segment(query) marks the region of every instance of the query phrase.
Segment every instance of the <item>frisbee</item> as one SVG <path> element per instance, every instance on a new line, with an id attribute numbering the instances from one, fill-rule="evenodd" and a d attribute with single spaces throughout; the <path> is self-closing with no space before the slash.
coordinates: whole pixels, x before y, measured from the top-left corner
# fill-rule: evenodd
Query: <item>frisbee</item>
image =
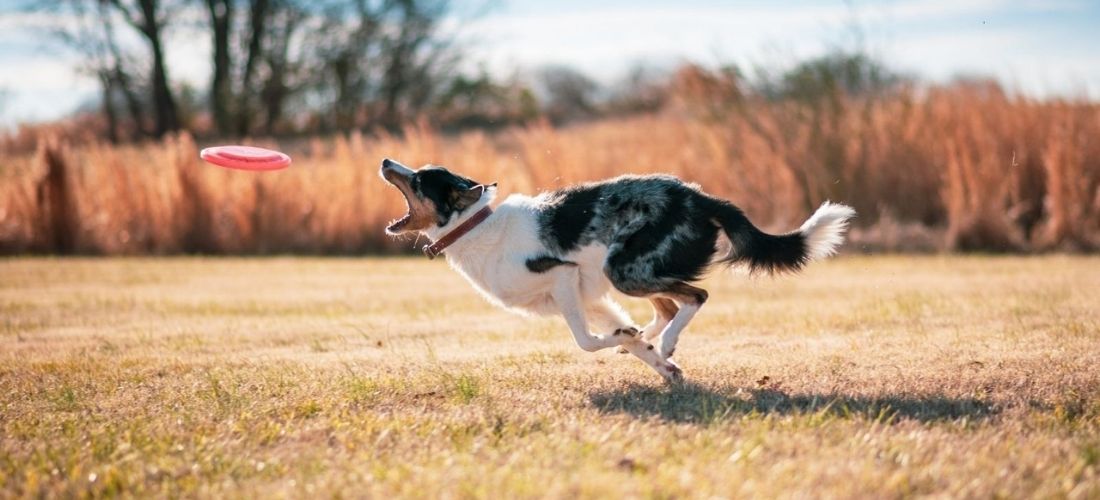
<path id="1" fill-rule="evenodd" d="M 290 165 L 292 158 L 281 152 L 258 147 L 235 145 L 228 145 L 205 148 L 200 153 L 200 157 L 205 161 L 224 168 L 254 171 L 266 171 L 282 169 Z"/>

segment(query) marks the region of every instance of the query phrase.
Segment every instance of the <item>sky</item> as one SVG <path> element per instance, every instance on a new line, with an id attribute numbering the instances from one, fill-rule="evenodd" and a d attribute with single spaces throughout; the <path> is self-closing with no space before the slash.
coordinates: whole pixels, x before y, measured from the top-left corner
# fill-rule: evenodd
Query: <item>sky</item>
<path id="1" fill-rule="evenodd" d="M 452 0 L 455 16 L 451 23 L 468 52 L 470 62 L 502 77 L 553 63 L 574 66 L 600 82 L 611 83 L 639 64 L 666 68 L 687 61 L 713 66 L 733 63 L 747 69 L 761 67 L 778 70 L 837 48 L 862 47 L 892 68 L 931 82 L 945 82 L 957 77 L 992 76 L 1010 88 L 1037 97 L 1067 96 L 1100 99 L 1100 0 L 928 0 L 858 1 L 550 0 Z M 19 0 L 0 0 L 0 126 L 59 118 L 95 100 L 97 83 L 73 71 L 77 56 L 43 40 L 41 29 L 49 22 L 40 15 L 14 12 Z M 183 29 L 173 31 L 167 44 L 170 77 L 205 89 L 209 75 L 209 40 Z"/>

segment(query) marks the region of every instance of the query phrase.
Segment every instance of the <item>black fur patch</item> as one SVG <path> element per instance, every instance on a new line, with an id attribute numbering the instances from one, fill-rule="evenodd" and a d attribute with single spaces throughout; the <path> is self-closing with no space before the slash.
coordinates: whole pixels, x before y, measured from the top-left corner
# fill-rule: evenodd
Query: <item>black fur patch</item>
<path id="1" fill-rule="evenodd" d="M 669 241 L 669 251 L 654 259 L 653 274 L 662 278 L 688 282 L 698 280 L 706 269 L 714 250 L 718 228 L 699 217 L 690 198 L 695 191 L 682 185 L 668 187 L 666 192 L 667 202 L 658 210 L 640 202 L 635 204 L 634 209 L 649 221 L 625 240 L 620 250 L 609 256 L 608 264 L 619 265 L 647 257 L 678 228 L 688 229 L 692 237 L 674 238 Z"/>
<path id="2" fill-rule="evenodd" d="M 643 296 L 675 290 L 677 286 L 699 280 L 715 259 L 716 243 L 721 231 L 727 234 L 733 246 L 731 254 L 722 259 L 726 263 L 744 263 L 754 270 L 770 272 L 799 269 L 806 261 L 805 241 L 801 234 L 774 236 L 763 233 L 749 222 L 738 208 L 729 202 L 709 196 L 694 186 L 667 175 L 627 176 L 596 183 L 586 184 L 542 195 L 539 218 L 539 235 L 554 260 L 536 263 L 528 262 L 529 270 L 533 264 L 557 265 L 557 258 L 590 243 L 601 243 L 609 249 L 603 270 L 615 288 L 628 295 Z M 696 298 L 700 304 L 707 299 L 704 295 Z"/>
<path id="3" fill-rule="evenodd" d="M 562 260 L 558 258 L 549 256 L 540 257 L 528 259 L 525 263 L 530 272 L 537 273 L 544 273 L 555 267 L 562 265 L 576 266 L 577 264 L 573 262 Z"/>
<path id="4" fill-rule="evenodd" d="M 417 171 L 410 183 L 413 190 L 421 196 L 432 201 L 436 208 L 438 221 L 443 226 L 453 215 L 466 207 L 461 205 L 457 195 L 462 191 L 468 190 L 478 185 L 476 181 L 454 174 L 443 167 L 426 167 Z"/>
<path id="5" fill-rule="evenodd" d="M 596 213 L 596 205 L 600 201 L 601 189 L 600 185 L 582 185 L 551 193 L 548 202 L 553 208 L 547 211 L 540 221 L 542 237 L 552 240 L 559 250 L 566 253 L 577 247 L 585 230 L 592 220 Z"/>

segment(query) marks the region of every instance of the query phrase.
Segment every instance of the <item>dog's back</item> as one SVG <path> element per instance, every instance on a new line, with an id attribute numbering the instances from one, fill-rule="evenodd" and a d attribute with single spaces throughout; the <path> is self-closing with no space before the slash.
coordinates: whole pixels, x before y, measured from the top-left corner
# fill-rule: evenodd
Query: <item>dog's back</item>
<path id="1" fill-rule="evenodd" d="M 698 188 L 666 175 L 635 176 L 631 175 L 595 183 L 584 184 L 543 194 L 544 207 L 539 217 L 540 238 L 552 256 L 565 259 L 573 251 L 592 244 L 607 246 L 607 269 L 615 269 L 627 264 L 633 274 L 652 274 L 666 280 L 694 281 L 702 274 L 713 255 L 719 227 L 708 219 L 703 201 L 705 196 Z"/>
<path id="2" fill-rule="evenodd" d="M 700 191 L 698 186 L 667 175 L 627 175 L 601 182 L 584 184 L 540 195 L 543 202 L 539 216 L 539 237 L 550 253 L 536 257 L 544 263 L 565 262 L 571 252 L 594 243 L 606 246 L 608 253 L 604 270 L 622 292 L 651 291 L 668 283 L 697 281 L 713 261 L 747 265 L 750 269 L 771 272 L 797 270 L 810 260 L 826 256 L 834 251 L 845 223 L 854 213 L 848 207 L 826 204 L 799 230 L 775 237 L 756 228 L 735 205 Z M 728 255 L 714 258 L 720 229 L 730 240 L 732 249 Z"/>

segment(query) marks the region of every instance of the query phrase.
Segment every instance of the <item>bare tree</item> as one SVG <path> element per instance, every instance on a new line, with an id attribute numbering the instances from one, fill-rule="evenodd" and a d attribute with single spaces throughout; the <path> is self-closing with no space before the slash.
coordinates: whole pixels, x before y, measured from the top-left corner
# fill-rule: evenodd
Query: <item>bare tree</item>
<path id="1" fill-rule="evenodd" d="M 288 101 L 303 85 L 299 69 L 304 65 L 300 57 L 295 57 L 292 53 L 292 41 L 301 30 L 307 19 L 306 12 L 290 2 L 278 1 L 270 16 L 267 29 L 266 46 L 258 58 L 264 67 L 264 74 L 259 81 L 260 101 L 265 111 L 264 132 L 268 134 L 274 133 L 283 116 Z M 248 82 L 245 94 L 251 94 L 254 84 Z M 243 98 L 242 102 L 254 102 L 249 98 Z M 250 115 L 242 115 L 242 120 L 248 120 Z"/>
<path id="2" fill-rule="evenodd" d="M 233 0 L 205 0 L 212 37 L 212 76 L 210 90 L 210 109 L 219 134 L 226 135 L 234 133 L 242 136 L 250 133 L 255 99 L 253 89 L 258 68 L 264 59 L 264 51 L 270 43 L 269 39 L 281 35 L 279 31 L 269 29 L 271 17 L 281 10 L 296 9 L 296 5 L 287 0 L 251 0 L 244 2 Z M 239 8 L 245 8 L 248 22 L 240 22 L 235 18 Z"/>
<path id="3" fill-rule="evenodd" d="M 136 136 L 146 136 L 146 116 L 145 107 L 135 90 L 130 73 L 124 68 L 133 64 L 124 55 L 116 40 L 114 25 L 111 16 L 107 14 L 104 3 L 98 2 L 98 16 L 103 27 L 105 46 L 110 56 L 110 76 L 107 80 L 111 82 L 112 91 L 120 93 L 124 99 L 132 121 Z"/>
<path id="4" fill-rule="evenodd" d="M 430 1 L 398 0 L 392 18 L 394 34 L 384 41 L 386 48 L 385 72 L 382 79 L 380 96 L 383 106 L 381 117 L 382 124 L 393 127 L 399 124 L 406 115 L 416 114 L 435 90 L 435 76 L 439 74 L 437 64 L 445 62 L 446 54 L 445 45 L 435 38 L 435 32 L 447 8 L 447 2 Z"/>
<path id="5" fill-rule="evenodd" d="M 393 128 L 418 115 L 445 91 L 450 79 L 455 76 L 458 52 L 440 29 L 450 4 L 442 0 L 388 0 L 382 1 L 354 0 L 328 4 L 320 13 L 321 19 L 310 32 L 308 45 L 315 47 L 313 79 L 309 89 L 312 100 L 329 103 L 319 121 L 323 128 L 345 129 L 380 125 Z"/>
<path id="6" fill-rule="evenodd" d="M 356 127 L 357 118 L 362 112 L 362 106 L 370 91 L 373 68 L 370 62 L 378 48 L 381 19 L 388 2 L 377 4 L 361 0 L 328 5 L 321 13 L 320 23 L 309 35 L 315 48 L 315 59 L 320 65 L 319 78 L 312 83 L 320 95 L 331 103 L 330 118 L 321 121 L 321 127 L 347 129 Z"/>
<path id="7" fill-rule="evenodd" d="M 148 44 L 151 55 L 150 66 L 153 105 L 155 114 L 155 126 L 154 133 L 158 136 L 180 129 L 177 106 L 169 82 L 162 38 L 167 16 L 160 0 L 105 0 L 121 15 L 123 19 L 143 36 Z"/>
<path id="8" fill-rule="evenodd" d="M 72 19 L 72 23 L 59 23 L 49 31 L 52 37 L 80 56 L 76 71 L 94 77 L 99 83 L 101 90 L 101 109 L 107 125 L 106 132 L 109 141 L 118 142 L 126 136 L 141 136 L 145 134 L 145 107 L 137 93 L 136 82 L 130 70 L 135 60 L 118 45 L 115 32 L 115 19 L 104 2 L 91 2 L 84 0 L 54 0 L 35 4 L 31 8 L 38 11 L 58 14 L 57 19 Z M 123 116 L 127 111 L 130 118 L 128 126 Z M 118 98 L 123 101 L 124 107 L 118 103 Z"/>
<path id="9" fill-rule="evenodd" d="M 278 37 L 279 32 L 268 28 L 272 10 L 272 4 L 279 9 L 289 9 L 293 7 L 286 2 L 263 0 L 254 0 L 250 2 L 247 44 L 244 66 L 241 72 L 240 83 L 238 94 L 238 106 L 236 125 L 237 134 L 246 135 L 250 132 L 252 109 L 250 104 L 253 100 L 247 96 L 252 92 L 257 65 L 263 57 L 265 39 Z"/>
<path id="10" fill-rule="evenodd" d="M 208 108 L 218 134 L 243 136 L 259 131 L 270 134 L 291 130 L 288 125 L 317 130 L 341 130 L 382 126 L 394 129 L 434 108 L 454 103 L 455 93 L 472 87 L 456 81 L 460 53 L 442 28 L 450 7 L 447 0 L 114 0 L 42 0 L 80 14 L 81 30 L 65 24 L 59 31 L 84 56 L 86 71 L 100 80 L 102 107 L 111 140 L 124 140 L 125 116 L 131 116 L 137 135 L 161 135 L 181 128 L 181 105 L 191 101 L 191 93 L 174 94 L 167 66 L 165 33 L 171 19 L 192 6 L 202 9 L 208 21 L 204 26 L 212 42 Z M 118 26 L 132 27 L 137 35 L 135 45 Z M 149 53 L 136 58 L 131 52 L 145 45 Z M 468 102 L 491 102 L 483 97 Z"/>
<path id="11" fill-rule="evenodd" d="M 206 0 L 205 2 L 209 15 L 212 35 L 213 59 L 213 67 L 210 94 L 211 112 L 218 131 L 223 134 L 229 131 L 231 124 L 231 114 L 228 106 L 232 96 L 230 74 L 231 69 L 230 48 L 230 35 L 233 19 L 235 4 L 234 0 Z"/>

